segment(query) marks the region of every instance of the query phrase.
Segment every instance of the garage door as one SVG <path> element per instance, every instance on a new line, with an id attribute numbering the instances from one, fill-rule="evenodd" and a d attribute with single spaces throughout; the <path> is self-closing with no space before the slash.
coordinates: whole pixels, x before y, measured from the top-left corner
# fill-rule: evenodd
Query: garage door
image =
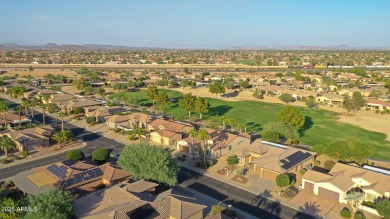
<path id="1" fill-rule="evenodd" d="M 269 180 L 274 181 L 275 181 L 276 177 L 278 174 L 265 169 L 263 169 L 263 173 L 262 177 Z"/>
<path id="2" fill-rule="evenodd" d="M 318 194 L 319 196 L 327 198 L 338 202 L 339 200 L 339 193 L 335 192 L 319 187 Z"/>
<path id="3" fill-rule="evenodd" d="M 314 184 L 309 182 L 305 181 L 304 188 L 306 190 L 312 192 L 314 191 Z"/>

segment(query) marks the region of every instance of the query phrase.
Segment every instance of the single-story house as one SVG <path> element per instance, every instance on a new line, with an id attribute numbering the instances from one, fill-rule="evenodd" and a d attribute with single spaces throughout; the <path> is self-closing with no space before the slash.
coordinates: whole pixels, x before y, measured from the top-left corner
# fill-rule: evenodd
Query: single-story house
<path id="1" fill-rule="evenodd" d="M 114 164 L 108 163 L 98 166 L 93 163 L 88 161 L 77 162 L 72 160 L 68 160 L 39 167 L 19 173 L 13 177 L 13 180 L 20 190 L 25 193 L 33 195 L 42 193 L 54 188 L 65 190 L 70 190 L 76 193 L 82 193 L 85 188 L 86 192 L 89 183 L 94 189 L 97 185 L 102 184 L 109 186 L 130 178 L 130 174 L 126 171 L 121 169 Z"/>
<path id="2" fill-rule="evenodd" d="M 117 106 L 110 107 L 96 106 L 92 106 L 84 108 L 86 118 L 87 117 L 96 117 L 96 122 L 105 122 L 108 117 L 113 115 L 117 113 L 122 113 L 127 111 L 127 110 L 121 107 Z"/>
<path id="3" fill-rule="evenodd" d="M 5 119 L 4 121 L 4 116 L 2 112 L 0 115 L 0 127 L 5 128 L 18 126 L 20 122 L 23 126 L 23 124 L 31 124 L 32 121 L 25 116 L 20 116 L 16 114 L 10 113 L 6 113 Z M 5 127 L 5 125 L 7 122 L 7 127 Z"/>
<path id="4" fill-rule="evenodd" d="M 7 130 L 1 134 L 4 136 L 4 135 L 8 137 L 13 140 L 16 144 L 19 151 L 30 151 L 35 149 L 38 147 L 44 147 L 49 146 L 51 137 L 54 133 L 54 129 L 49 125 L 45 125 L 45 126 L 38 127 L 20 130 Z"/>
<path id="5" fill-rule="evenodd" d="M 131 129 L 129 121 L 129 116 L 127 115 L 112 115 L 106 120 L 106 124 L 108 127 L 113 129 L 118 128 Z"/>
<path id="6" fill-rule="evenodd" d="M 379 198 L 385 196 L 390 197 L 390 176 L 383 173 L 376 172 L 358 167 L 340 163 L 337 163 L 328 173 L 324 173 L 313 170 L 309 170 L 303 175 L 302 182 L 302 188 L 310 191 L 319 196 L 334 200 L 340 203 L 347 203 L 346 197 L 349 192 L 358 190 L 364 192 L 365 201 L 375 202 Z"/>
<path id="7" fill-rule="evenodd" d="M 80 107 L 84 108 L 94 106 L 100 106 L 104 105 L 104 103 L 90 99 L 76 99 L 78 100 L 73 100 L 68 102 L 64 107 L 67 112 L 72 112 L 75 108 Z"/>
<path id="8" fill-rule="evenodd" d="M 383 111 L 381 110 L 386 110 L 386 109 L 390 110 L 390 102 L 378 100 L 376 99 L 368 99 L 366 103 L 366 107 L 371 109 L 378 110 Z"/>
<path id="9" fill-rule="evenodd" d="M 293 147 L 276 144 L 263 141 L 261 142 L 255 142 L 251 145 L 245 148 L 233 152 L 230 154 L 236 155 L 239 159 L 239 165 L 246 166 L 250 164 L 253 165 L 254 171 L 264 178 L 270 180 L 274 181 L 277 175 L 282 174 L 287 174 L 293 177 L 303 168 L 310 169 L 314 163 L 316 153 L 309 151 Z"/>
<path id="10" fill-rule="evenodd" d="M 151 123 L 147 124 L 147 129 L 148 131 L 161 130 L 163 129 L 168 130 L 174 132 L 183 133 L 188 133 L 193 127 L 193 125 L 187 123 L 176 121 L 161 119 L 160 118 L 153 120 Z"/>
<path id="11" fill-rule="evenodd" d="M 343 104 L 344 102 L 344 97 L 336 94 L 324 94 L 316 97 L 316 102 L 320 103 L 329 104 Z"/>
<path id="12" fill-rule="evenodd" d="M 178 132 L 174 132 L 169 130 L 161 129 L 162 130 L 157 130 L 150 133 L 150 139 L 152 142 L 160 144 L 164 146 L 176 145 L 183 137 L 183 134 Z"/>
<path id="13" fill-rule="evenodd" d="M 148 124 L 152 122 L 156 117 L 153 115 L 146 114 L 140 113 L 134 113 L 129 115 L 129 122 L 131 127 L 134 127 L 132 126 L 136 125 L 139 127 L 146 129 Z"/>
<path id="14" fill-rule="evenodd" d="M 76 99 L 76 97 L 72 95 L 68 94 L 61 93 L 59 94 L 52 94 L 48 100 L 42 99 L 42 101 L 44 104 L 48 104 L 50 103 L 59 105 L 63 105 L 70 101 L 74 99 Z"/>
<path id="15" fill-rule="evenodd" d="M 123 183 L 117 186 L 110 187 L 103 190 L 92 193 L 75 201 L 75 213 L 77 218 L 94 219 L 136 218 L 165 219 L 169 218 L 174 219 L 203 219 L 203 210 L 208 206 L 197 204 L 200 202 L 193 198 L 193 194 L 181 188 L 177 187 L 167 190 L 158 194 L 155 192 L 158 184 L 141 180 L 133 183 Z"/>

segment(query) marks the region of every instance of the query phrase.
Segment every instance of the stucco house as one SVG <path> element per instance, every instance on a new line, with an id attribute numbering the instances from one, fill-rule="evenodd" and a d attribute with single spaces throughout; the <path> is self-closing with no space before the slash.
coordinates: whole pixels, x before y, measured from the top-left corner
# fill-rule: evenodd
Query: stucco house
<path id="1" fill-rule="evenodd" d="M 158 184 L 151 182 L 141 180 L 133 183 L 123 183 L 117 186 L 110 187 L 103 190 L 92 193 L 75 201 L 75 213 L 77 218 L 106 219 L 129 218 L 169 219 L 200 219 L 204 218 L 203 211 L 207 206 L 199 204 L 197 200 L 193 198 L 193 194 L 179 187 L 174 187 L 156 195 L 156 188 Z"/>
<path id="2" fill-rule="evenodd" d="M 235 155 L 239 158 L 239 165 L 245 166 L 252 165 L 254 169 L 254 172 L 258 173 L 262 177 L 266 179 L 274 181 L 277 175 L 282 174 L 287 174 L 293 177 L 303 168 L 310 169 L 314 163 L 316 153 L 309 151 L 293 147 L 276 144 L 263 141 L 261 142 L 257 141 L 249 146 L 239 150 L 234 151 L 230 154 Z"/>
<path id="3" fill-rule="evenodd" d="M 182 137 L 194 127 L 190 124 L 174 121 L 170 121 L 162 119 L 157 119 L 146 125 L 148 130 L 151 132 L 150 135 L 150 140 L 155 143 L 164 145 L 165 146 L 173 145 L 177 145 L 177 141 L 178 142 L 184 138 Z"/>
<path id="4" fill-rule="evenodd" d="M 388 109 L 390 110 L 390 102 L 384 101 L 373 99 L 368 99 L 366 103 L 366 107 L 370 109 L 376 110 L 380 110 L 380 111 Z"/>
<path id="5" fill-rule="evenodd" d="M 343 104 L 344 100 L 344 97 L 336 94 L 324 94 L 316 97 L 316 102 L 320 103 L 329 104 Z"/>
<path id="6" fill-rule="evenodd" d="M 302 181 L 302 188 L 312 192 L 316 195 L 323 197 L 342 203 L 347 203 L 346 197 L 349 192 L 357 190 L 364 192 L 365 200 L 373 202 L 377 200 L 377 198 L 385 196 L 390 197 L 390 176 L 382 173 L 376 172 L 358 167 L 340 163 L 337 163 L 327 174 L 325 173 L 319 172 L 312 170 L 307 171 L 303 176 Z"/>
<path id="7" fill-rule="evenodd" d="M 50 137 L 54 134 L 54 130 L 50 125 L 46 125 L 44 126 L 38 127 L 21 130 L 8 130 L 2 133 L 3 137 L 4 135 L 6 136 L 13 140 L 16 144 L 19 151 L 29 151 L 33 150 L 37 148 L 49 146 L 50 142 Z"/>

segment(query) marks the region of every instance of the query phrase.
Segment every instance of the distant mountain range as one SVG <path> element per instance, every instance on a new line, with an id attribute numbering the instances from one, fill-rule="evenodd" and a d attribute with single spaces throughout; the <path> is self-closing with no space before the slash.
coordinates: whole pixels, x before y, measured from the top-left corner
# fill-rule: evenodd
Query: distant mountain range
<path id="1" fill-rule="evenodd" d="M 30 46 L 11 43 L 7 43 L 3 44 L 0 44 L 0 49 L 11 50 L 70 50 L 154 50 L 168 50 L 174 48 L 146 47 L 138 47 L 124 46 L 108 45 L 86 44 L 81 45 L 73 44 L 61 44 L 49 43 L 42 45 Z M 390 46 L 384 47 L 351 47 L 345 44 L 339 44 L 341 45 L 323 46 L 316 45 L 312 46 L 264 46 L 260 45 L 246 46 L 236 46 L 212 48 L 207 46 L 203 47 L 196 46 L 192 49 L 199 49 L 222 50 L 313 50 L 311 51 L 320 50 L 390 50 Z M 185 49 L 191 49 L 191 47 L 186 47 Z"/>

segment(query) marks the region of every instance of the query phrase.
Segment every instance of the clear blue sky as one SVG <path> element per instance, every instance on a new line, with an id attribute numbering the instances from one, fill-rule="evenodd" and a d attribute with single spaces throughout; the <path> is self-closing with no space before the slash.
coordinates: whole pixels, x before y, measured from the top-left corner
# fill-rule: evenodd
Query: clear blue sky
<path id="1" fill-rule="evenodd" d="M 164 47 L 208 47 L 247 45 L 330 45 L 347 44 L 351 46 L 390 46 L 390 1 L 386 0 L 257 0 L 250 1 L 240 0 L 138 0 L 119 1 L 96 0 L 1 0 L 0 5 L 0 43 L 42 44 L 46 43 L 69 44 L 107 44 L 114 45 Z"/>

